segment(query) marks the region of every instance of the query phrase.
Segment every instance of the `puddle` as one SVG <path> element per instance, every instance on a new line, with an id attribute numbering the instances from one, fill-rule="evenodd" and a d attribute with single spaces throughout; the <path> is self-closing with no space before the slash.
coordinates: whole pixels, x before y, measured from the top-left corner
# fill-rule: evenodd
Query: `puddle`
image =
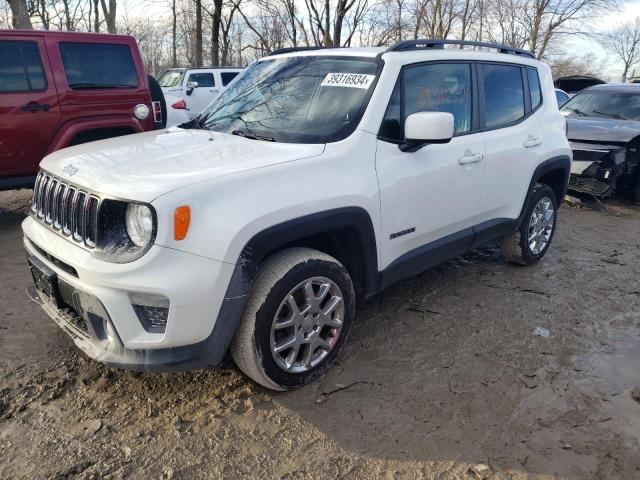
<path id="1" fill-rule="evenodd" d="M 602 413 L 605 418 L 609 418 L 618 425 L 620 429 L 628 435 L 640 440 L 640 402 L 635 401 L 631 396 L 631 390 L 640 385 L 640 339 L 633 333 L 624 337 L 618 337 L 613 352 L 584 355 L 578 359 L 578 363 L 586 375 L 583 382 L 593 384 L 603 400 L 602 407 Z"/>

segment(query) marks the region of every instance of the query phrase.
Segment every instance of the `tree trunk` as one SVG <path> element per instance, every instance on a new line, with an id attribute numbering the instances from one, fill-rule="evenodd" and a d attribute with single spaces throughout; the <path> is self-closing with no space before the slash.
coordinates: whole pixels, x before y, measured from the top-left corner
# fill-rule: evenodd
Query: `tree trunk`
<path id="1" fill-rule="evenodd" d="M 177 67 L 177 22 L 176 1 L 178 0 L 173 0 L 172 5 L 172 67 Z"/>
<path id="2" fill-rule="evenodd" d="M 94 0 L 94 32 L 97 32 L 96 33 L 100 31 L 100 27 L 99 8 L 99 0 Z"/>
<path id="3" fill-rule="evenodd" d="M 195 66 L 199 67 L 203 66 L 203 53 L 202 49 L 203 47 L 202 24 L 202 0 L 196 0 L 196 28 L 195 51 Z"/>
<path id="4" fill-rule="evenodd" d="M 117 33 L 116 22 L 116 16 L 117 0 L 109 0 L 109 6 L 107 7 L 105 0 L 101 0 L 101 4 L 103 12 L 104 17 L 107 25 L 107 32 L 113 34 Z"/>
<path id="5" fill-rule="evenodd" d="M 323 46 L 332 46 L 333 44 L 330 34 L 330 0 L 325 0 L 325 18 L 324 31 Z"/>
<path id="6" fill-rule="evenodd" d="M 26 0 L 8 0 L 12 15 L 12 24 L 15 29 L 33 29 L 33 28 L 29 14 Z"/>
<path id="7" fill-rule="evenodd" d="M 212 16 L 211 45 L 211 57 L 213 66 L 220 66 L 220 32 L 223 0 L 214 0 L 214 11 Z"/>

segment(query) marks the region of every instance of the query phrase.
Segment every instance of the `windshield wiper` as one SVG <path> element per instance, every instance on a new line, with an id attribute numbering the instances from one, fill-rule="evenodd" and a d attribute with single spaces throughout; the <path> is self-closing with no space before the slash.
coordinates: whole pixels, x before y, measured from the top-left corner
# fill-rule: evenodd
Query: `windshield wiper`
<path id="1" fill-rule="evenodd" d="M 589 116 L 584 112 L 576 108 L 568 108 L 568 110 L 572 113 L 582 116 Z"/>
<path id="2" fill-rule="evenodd" d="M 256 140 L 260 140 L 272 142 L 275 142 L 275 139 L 273 137 L 257 134 L 250 132 L 242 130 L 233 130 L 231 133 L 234 135 L 240 136 L 244 138 Z"/>
<path id="3" fill-rule="evenodd" d="M 625 120 L 629 120 L 629 118 L 619 114 L 609 112 L 605 112 L 596 110 L 593 110 L 593 112 L 598 114 L 608 116 L 616 119 Z"/>

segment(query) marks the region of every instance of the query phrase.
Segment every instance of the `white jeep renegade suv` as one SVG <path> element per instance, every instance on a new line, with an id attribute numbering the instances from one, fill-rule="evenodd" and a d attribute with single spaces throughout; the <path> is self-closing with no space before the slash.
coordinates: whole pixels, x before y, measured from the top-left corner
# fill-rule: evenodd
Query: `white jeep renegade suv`
<path id="1" fill-rule="evenodd" d="M 552 240 L 559 206 L 569 179 L 571 152 L 565 134 L 565 121 L 558 111 L 550 69 L 526 52 L 503 46 L 472 43 L 478 50 L 442 48 L 447 41 L 405 41 L 386 49 L 328 49 L 279 51 L 251 65 L 218 100 L 187 126 L 74 146 L 50 155 L 42 161 L 30 216 L 23 223 L 24 241 L 35 283 L 30 293 L 86 354 L 106 364 L 142 371 L 186 370 L 218 364 L 229 349 L 238 366 L 250 377 L 267 388 L 283 390 L 303 385 L 319 376 L 334 359 L 352 328 L 356 299 L 372 295 L 392 284 L 495 239 L 501 239 L 504 256 L 512 262 L 528 266 L 543 258 Z"/>

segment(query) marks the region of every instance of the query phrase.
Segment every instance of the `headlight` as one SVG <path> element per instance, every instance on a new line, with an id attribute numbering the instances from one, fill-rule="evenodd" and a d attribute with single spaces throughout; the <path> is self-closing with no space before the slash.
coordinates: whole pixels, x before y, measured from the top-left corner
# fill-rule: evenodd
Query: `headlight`
<path id="1" fill-rule="evenodd" d="M 150 241 L 153 234 L 153 215 L 149 207 L 143 204 L 133 203 L 127 204 L 125 215 L 125 228 L 130 239 L 137 247 L 145 247 Z"/>

